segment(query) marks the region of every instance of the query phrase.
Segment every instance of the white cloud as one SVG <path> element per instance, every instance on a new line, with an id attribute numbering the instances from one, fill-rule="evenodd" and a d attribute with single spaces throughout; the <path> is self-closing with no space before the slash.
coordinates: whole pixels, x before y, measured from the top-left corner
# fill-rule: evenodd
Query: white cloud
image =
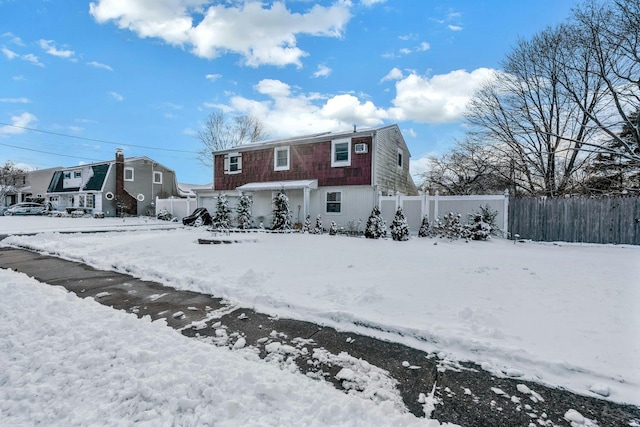
<path id="1" fill-rule="evenodd" d="M 28 53 L 30 54 L 21 55 L 20 58 L 34 65 L 44 68 L 44 64 L 43 64 L 39 61 L 38 57 L 33 54 Z"/>
<path id="2" fill-rule="evenodd" d="M 410 173 L 414 178 L 419 183 L 421 175 L 429 171 L 431 167 L 432 163 L 430 158 L 434 153 L 428 153 L 417 159 L 411 159 L 409 167 L 410 169 Z"/>
<path id="3" fill-rule="evenodd" d="M 386 0 L 361 0 L 361 4 L 362 4 L 367 7 L 370 7 L 376 4 L 380 4 L 386 2 Z"/>
<path id="4" fill-rule="evenodd" d="M 3 33 L 1 37 L 4 38 L 8 38 L 10 43 L 20 46 L 24 46 L 24 42 L 22 41 L 20 37 L 15 36 L 14 34 L 10 32 L 5 32 L 7 33 Z"/>
<path id="5" fill-rule="evenodd" d="M 55 47 L 52 40 L 48 40 L 40 39 L 39 42 L 40 47 L 48 54 L 58 57 L 63 58 L 69 58 L 73 56 L 75 52 L 71 50 L 61 50 Z"/>
<path id="6" fill-rule="evenodd" d="M 342 122 L 366 126 L 373 126 L 382 124 L 384 119 L 388 118 L 387 112 L 383 109 L 377 108 L 371 101 L 367 101 L 362 104 L 357 97 L 347 94 L 335 96 L 329 99 L 323 107 L 320 112 L 323 116 L 339 120 Z"/>
<path id="7" fill-rule="evenodd" d="M 11 78 L 15 81 L 22 81 L 26 80 L 24 76 L 20 75 L 16 75 L 18 76 L 14 76 Z"/>
<path id="8" fill-rule="evenodd" d="M 332 73 L 332 69 L 324 65 L 318 65 L 317 71 L 312 74 L 313 78 L 323 77 L 327 77 Z"/>
<path id="9" fill-rule="evenodd" d="M 422 42 L 417 49 L 417 51 L 425 51 L 429 50 L 431 46 L 430 45 L 428 42 Z"/>
<path id="10" fill-rule="evenodd" d="M 11 60 L 15 58 L 20 56 L 20 55 L 3 46 L 0 50 L 9 60 Z"/>
<path id="11" fill-rule="evenodd" d="M 105 64 L 95 61 L 86 62 L 88 63 L 86 64 L 95 68 L 104 69 L 109 71 L 113 71 L 112 67 L 108 66 L 110 65 Z"/>
<path id="12" fill-rule="evenodd" d="M 454 25 L 448 25 L 447 28 L 452 31 L 460 31 L 464 28 L 462 26 Z"/>
<path id="13" fill-rule="evenodd" d="M 202 0 L 130 0 L 125 2 L 118 0 L 100 0 L 90 3 L 90 13 L 98 23 L 113 21 L 122 29 L 129 29 L 143 38 L 150 37 L 159 38 L 172 45 L 190 48 L 195 55 L 210 59 L 231 52 L 243 56 L 245 65 L 256 66 L 267 64 L 279 66 L 292 65 L 301 66 L 301 59 L 308 54 L 297 46 L 297 34 L 330 37 L 341 37 L 351 16 L 349 11 L 350 1 L 338 2 L 328 7 L 314 5 L 305 13 L 292 13 L 283 2 L 275 2 L 270 5 L 255 1 L 223 3 L 205 7 L 208 1 Z M 195 15 L 203 18 L 194 25 Z"/>
<path id="14" fill-rule="evenodd" d="M 123 101 L 124 99 L 124 97 L 120 94 L 116 92 L 112 91 L 108 93 L 112 98 L 118 101 Z"/>
<path id="15" fill-rule="evenodd" d="M 11 126 L 8 125 L 0 126 L 0 135 L 11 135 L 24 133 L 27 130 L 23 128 L 29 127 L 31 123 L 37 121 L 36 116 L 27 112 L 24 112 L 19 115 L 11 117 Z"/>
<path id="16" fill-rule="evenodd" d="M 21 98 L 0 98 L 0 102 L 5 103 L 21 103 L 26 104 L 31 102 L 28 98 L 24 97 L 19 97 Z"/>
<path id="17" fill-rule="evenodd" d="M 494 70 L 484 68 L 480 68 L 470 72 L 463 70 L 456 70 L 449 73 L 430 77 L 422 76 L 413 73 L 396 82 L 396 96 L 393 101 L 394 107 L 389 110 L 391 117 L 398 121 L 412 120 L 425 123 L 439 123 L 456 121 L 462 117 L 466 110 L 466 106 L 474 92 L 479 89 L 482 84 L 493 76 Z"/>
<path id="18" fill-rule="evenodd" d="M 212 82 L 217 80 L 223 76 L 220 74 L 208 74 L 204 77 L 208 80 L 212 81 Z"/>
<path id="19" fill-rule="evenodd" d="M 404 78 L 403 74 L 401 70 L 397 68 L 393 68 L 390 72 L 381 79 L 381 83 L 382 82 L 390 80 L 398 80 Z"/>

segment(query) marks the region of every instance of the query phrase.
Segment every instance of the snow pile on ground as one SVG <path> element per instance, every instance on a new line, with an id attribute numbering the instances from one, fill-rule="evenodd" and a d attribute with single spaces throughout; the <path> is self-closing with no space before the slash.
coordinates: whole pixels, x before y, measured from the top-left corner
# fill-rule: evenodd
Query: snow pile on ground
<path id="1" fill-rule="evenodd" d="M 0 269 L 0 417 L 3 425 L 116 425 L 169 426 L 173 425 L 260 426 L 339 426 L 441 426 L 436 420 L 418 419 L 409 414 L 401 413 L 390 403 L 377 403 L 335 390 L 332 386 L 280 369 L 277 365 L 260 360 L 253 352 L 240 350 L 230 356 L 230 350 L 185 337 L 168 327 L 163 321 L 155 322 L 103 306 L 91 300 L 82 300 L 60 288 L 38 283 L 22 274 Z"/>
<path id="2" fill-rule="evenodd" d="M 27 216 L 16 216 L 6 217 L 0 215 L 0 235 L 13 234 L 46 232 L 47 231 L 70 232 L 83 232 L 94 231 L 98 232 L 108 230 L 117 230 L 121 231 L 139 229 L 166 229 L 182 227 L 181 222 L 173 222 L 158 220 L 154 218 L 147 217 L 105 218 L 82 218 L 41 216 L 37 217 Z"/>
<path id="3" fill-rule="evenodd" d="M 203 229 L 178 229 L 171 231 L 135 231 L 128 233 L 70 234 L 45 233 L 35 236 L 10 237 L 1 242 L 5 245 L 19 245 L 81 261 L 102 269 L 114 269 L 178 288 L 208 293 L 269 314 L 306 320 L 402 343 L 439 355 L 442 360 L 473 360 L 496 374 L 536 381 L 619 402 L 640 404 L 640 286 L 640 247 L 599 245 L 516 243 L 500 239 L 471 243 L 416 238 L 403 242 L 334 236 L 250 234 L 244 243 L 217 245 L 198 245 L 197 238 L 216 238 Z"/>

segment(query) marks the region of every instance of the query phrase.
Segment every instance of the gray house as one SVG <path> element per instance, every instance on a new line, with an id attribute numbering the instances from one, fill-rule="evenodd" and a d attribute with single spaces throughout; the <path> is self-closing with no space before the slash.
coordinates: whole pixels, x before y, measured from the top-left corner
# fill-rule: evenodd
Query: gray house
<path id="1" fill-rule="evenodd" d="M 163 197 L 180 196 L 175 171 L 147 157 L 124 158 L 122 150 L 118 149 L 115 156 L 115 160 L 66 168 L 54 172 L 49 183 L 45 198 L 52 206 L 54 210 L 64 210 L 68 211 L 81 210 L 90 213 L 102 212 L 107 216 L 130 215 L 155 215 L 155 197 Z"/>

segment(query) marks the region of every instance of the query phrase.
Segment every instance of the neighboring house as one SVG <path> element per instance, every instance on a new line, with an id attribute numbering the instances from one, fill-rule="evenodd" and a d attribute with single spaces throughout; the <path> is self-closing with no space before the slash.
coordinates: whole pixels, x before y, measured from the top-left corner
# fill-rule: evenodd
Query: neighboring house
<path id="1" fill-rule="evenodd" d="M 0 206 L 8 206 L 22 202 L 43 202 L 45 198 L 45 194 L 52 176 L 55 171 L 62 169 L 61 167 L 53 167 L 55 168 L 41 169 L 29 171 L 10 177 L 6 177 L 0 181 L 0 193 L 3 197 L 0 201 Z"/>
<path id="2" fill-rule="evenodd" d="M 155 197 L 179 196 L 179 192 L 175 172 L 147 157 L 124 158 L 122 150 L 118 149 L 115 156 L 115 160 L 67 168 L 54 172 L 47 189 L 46 198 L 52 205 L 54 209 L 71 211 L 80 209 L 90 213 L 101 212 L 107 216 L 130 215 L 153 215 L 155 211 Z"/>
<path id="3" fill-rule="evenodd" d="M 229 149 L 214 152 L 214 184 L 212 190 L 196 190 L 199 201 L 203 200 L 203 206 L 215 210 L 214 198 L 222 192 L 230 196 L 246 193 L 252 195 L 253 203 L 252 213 L 256 226 L 260 221 L 266 226 L 270 225 L 272 217 L 272 201 L 275 194 L 283 190 L 288 196 L 293 222 L 300 224 L 309 214 L 313 223 L 317 215 L 321 215 L 326 227 L 333 221 L 340 226 L 347 226 L 349 222 L 366 221 L 373 207 L 378 204 L 380 195 L 418 195 L 417 190 L 409 172 L 409 151 L 397 124 L 375 128 L 350 132 L 326 133 L 240 145 Z M 206 202 L 207 194 L 211 200 Z"/>

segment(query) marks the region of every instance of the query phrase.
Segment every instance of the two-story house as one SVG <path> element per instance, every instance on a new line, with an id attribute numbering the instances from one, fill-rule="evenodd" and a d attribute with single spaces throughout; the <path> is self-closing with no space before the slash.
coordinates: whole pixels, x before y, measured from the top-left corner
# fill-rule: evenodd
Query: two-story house
<path id="1" fill-rule="evenodd" d="M 106 216 L 154 214 L 155 197 L 179 196 L 179 192 L 175 172 L 159 163 L 147 157 L 124 158 L 122 150 L 118 149 L 114 160 L 66 168 L 53 172 L 46 194 L 46 201 L 50 202 L 54 210 L 83 210 L 90 213 L 101 212 Z"/>
<path id="2" fill-rule="evenodd" d="M 320 214 L 326 223 L 333 221 L 345 227 L 349 221 L 366 221 L 373 207 L 378 204 L 378 195 L 417 195 L 417 189 L 409 172 L 409 151 L 398 126 L 394 124 L 370 129 L 318 134 L 246 144 L 214 152 L 214 174 L 213 193 L 239 194 L 244 192 L 252 195 L 254 220 L 268 226 L 271 220 L 273 196 L 280 190 L 287 194 L 294 222 L 301 223 L 308 214 L 313 219 Z"/>

